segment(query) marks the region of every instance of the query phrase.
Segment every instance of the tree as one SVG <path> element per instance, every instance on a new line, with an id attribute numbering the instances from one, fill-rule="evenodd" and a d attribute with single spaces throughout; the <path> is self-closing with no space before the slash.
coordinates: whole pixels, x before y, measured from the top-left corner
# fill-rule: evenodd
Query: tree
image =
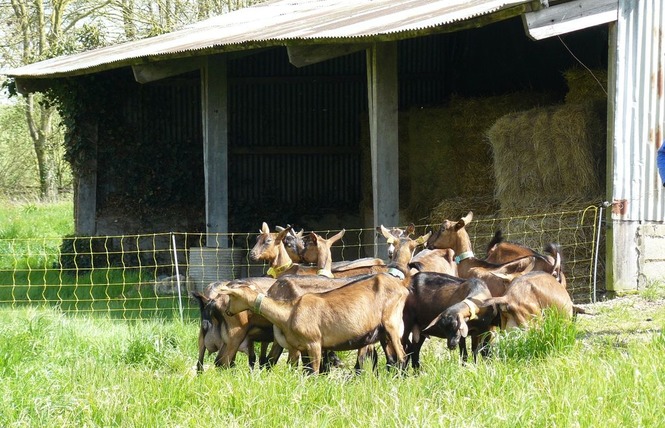
<path id="1" fill-rule="evenodd" d="M 75 52 L 84 48 L 83 43 L 100 43 L 101 39 L 93 36 L 100 33 L 91 25 L 81 25 L 77 31 L 72 31 L 80 23 L 94 18 L 95 13 L 108 2 L 93 4 L 79 0 L 54 0 L 46 1 L 10 0 L 9 6 L 6 2 L 2 5 L 3 14 L 10 5 L 7 21 L 10 25 L 3 35 L 8 43 L 3 48 L 3 62 L 12 66 L 22 65 L 64 54 Z M 59 122 L 55 107 L 43 101 L 41 95 L 30 93 L 23 98 L 24 111 L 38 166 L 40 197 L 44 200 L 52 200 L 57 196 L 59 180 L 59 165 L 62 154 L 61 146 L 62 142 L 61 135 L 58 131 Z"/>
<path id="2" fill-rule="evenodd" d="M 0 67 L 15 67 L 66 54 L 70 54 L 105 45 L 109 41 L 116 43 L 152 36 L 175 30 L 187 24 L 219 14 L 261 2 L 256 0 L 28 0 L 0 0 L 0 16 L 7 25 L 0 27 L 0 38 L 5 41 L 0 47 Z M 58 170 L 57 166 L 62 157 L 62 139 L 55 138 L 60 124 L 55 106 L 44 101 L 40 95 L 30 93 L 23 98 L 26 119 L 38 166 L 41 199 L 49 200 L 57 195 Z"/>

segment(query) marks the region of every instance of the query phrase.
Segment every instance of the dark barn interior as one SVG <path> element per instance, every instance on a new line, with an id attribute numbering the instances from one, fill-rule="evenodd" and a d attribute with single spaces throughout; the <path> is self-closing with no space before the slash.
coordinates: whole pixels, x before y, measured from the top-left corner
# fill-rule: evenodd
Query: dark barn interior
<path id="1" fill-rule="evenodd" d="M 271 227 L 288 223 L 307 230 L 365 227 L 363 207 L 372 207 L 364 187 L 369 176 L 365 165 L 362 133 L 367 113 L 367 82 L 364 51 L 300 68 L 289 64 L 286 48 L 274 48 L 249 53 L 229 61 L 229 232 L 253 232 L 266 220 Z M 104 73 L 114 85 L 113 95 L 107 102 L 109 114 L 99 127 L 97 199 L 97 234 L 178 231 L 205 232 L 205 208 L 200 78 L 197 72 L 142 85 L 135 82 L 128 68 Z M 536 42 L 526 37 L 521 20 L 515 18 L 476 29 L 399 41 L 399 112 L 445 106 L 452 97 L 488 97 L 521 91 L 546 92 L 562 103 L 568 89 L 563 72 L 572 68 L 607 69 L 607 26 L 598 27 Z M 400 205 L 410 204 L 409 186 L 400 184 Z M 421 213 L 402 221 L 421 221 Z M 417 136 L 400 137 L 400 152 L 402 143 Z"/>

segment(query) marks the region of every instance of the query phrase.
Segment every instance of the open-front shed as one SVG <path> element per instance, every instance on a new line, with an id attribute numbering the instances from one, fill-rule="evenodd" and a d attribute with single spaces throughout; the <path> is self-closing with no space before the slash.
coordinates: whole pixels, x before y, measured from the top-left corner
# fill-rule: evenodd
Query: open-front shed
<path id="1" fill-rule="evenodd" d="M 595 188 L 612 207 L 607 212 L 607 286 L 609 290 L 632 289 L 665 271 L 662 231 L 665 200 L 655 166 L 656 152 L 663 140 L 664 114 L 665 13 L 660 0 L 598 0 L 548 1 L 500 0 L 359 0 L 271 1 L 216 17 L 164 35 L 32 64 L 9 71 L 21 92 L 40 91 L 56 86 L 87 107 L 75 120 L 80 151 L 77 155 L 75 201 L 77 234 L 89 235 L 189 229 L 209 233 L 256 230 L 260 220 L 292 218 L 296 213 L 319 220 L 345 212 L 357 226 L 395 225 L 422 219 L 419 215 L 433 204 L 414 197 L 417 184 L 408 178 L 427 168 L 413 160 L 417 151 L 422 158 L 437 159 L 438 148 L 421 143 L 415 133 L 443 120 L 432 111 L 455 100 L 516 94 L 522 110 L 563 101 L 567 89 L 562 70 L 584 66 L 605 72 L 606 112 L 602 152 L 606 154 L 601 182 Z M 464 178 L 448 181 L 452 196 L 471 196 L 460 186 L 486 174 L 487 154 L 462 141 L 450 152 L 466 154 L 452 166 L 463 165 Z M 471 190 L 495 194 L 491 176 L 488 183 L 475 183 Z M 439 181 L 437 174 L 458 175 L 431 166 L 430 183 Z M 521 91 L 539 94 L 527 102 Z M 226 242 L 208 242 L 214 248 Z"/>

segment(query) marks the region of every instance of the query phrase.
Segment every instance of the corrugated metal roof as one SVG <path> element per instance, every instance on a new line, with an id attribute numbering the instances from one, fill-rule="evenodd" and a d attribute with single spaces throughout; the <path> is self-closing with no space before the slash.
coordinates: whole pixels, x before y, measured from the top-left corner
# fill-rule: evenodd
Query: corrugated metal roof
<path id="1" fill-rule="evenodd" d="M 347 41 L 351 39 L 373 39 L 383 36 L 390 39 L 405 37 L 411 32 L 420 32 L 495 12 L 506 8 L 530 2 L 523 0 L 275 0 L 242 9 L 200 22 L 174 32 L 150 38 L 102 48 L 78 54 L 50 59 L 7 71 L 8 76 L 28 78 L 55 77 L 83 74 L 156 60 L 197 55 L 215 51 L 231 51 L 286 44 L 301 41 Z"/>

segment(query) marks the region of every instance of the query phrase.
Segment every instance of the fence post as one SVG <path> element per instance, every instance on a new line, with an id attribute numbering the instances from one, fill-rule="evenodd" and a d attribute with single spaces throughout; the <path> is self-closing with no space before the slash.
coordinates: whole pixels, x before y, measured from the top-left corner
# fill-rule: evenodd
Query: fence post
<path id="1" fill-rule="evenodd" d="M 599 253 L 600 241 L 601 228 L 602 224 L 603 212 L 603 208 L 609 204 L 608 202 L 602 202 L 599 206 L 598 220 L 596 230 L 596 240 L 594 248 L 593 284 L 592 291 L 592 303 L 596 303 L 597 299 L 596 297 L 597 291 L 597 274 Z"/>
<path id="2" fill-rule="evenodd" d="M 175 266 L 176 279 L 178 295 L 178 303 L 181 322 L 184 321 L 182 300 L 181 291 L 181 285 L 180 280 L 179 267 L 176 242 L 174 233 L 170 231 L 173 254 L 173 258 Z"/>

